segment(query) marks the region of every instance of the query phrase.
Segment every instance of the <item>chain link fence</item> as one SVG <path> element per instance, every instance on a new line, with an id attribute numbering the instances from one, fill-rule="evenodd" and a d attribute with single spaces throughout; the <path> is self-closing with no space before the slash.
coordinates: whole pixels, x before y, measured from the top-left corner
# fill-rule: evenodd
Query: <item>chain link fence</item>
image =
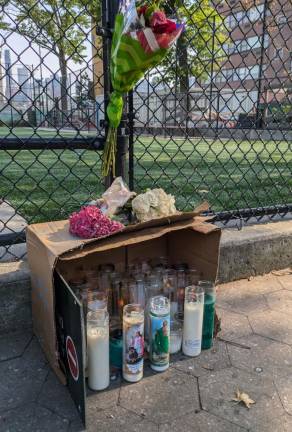
<path id="1" fill-rule="evenodd" d="M 235 217 L 245 218 L 281 215 L 288 215 L 292 209 L 291 189 L 292 95 L 291 73 L 292 69 L 292 6 L 290 0 L 231 0 L 227 1 L 191 0 L 170 0 L 163 5 L 169 15 L 178 15 L 186 24 L 186 30 L 163 64 L 148 74 L 127 97 L 128 101 L 123 132 L 129 145 L 126 156 L 121 152 L 118 171 L 124 175 L 132 188 L 139 192 L 147 188 L 160 187 L 175 195 L 179 210 L 187 210 L 206 199 L 217 218 L 226 221 Z M 0 36 L 1 40 L 0 91 L 0 260 L 21 256 L 25 252 L 14 245 L 24 241 L 24 226 L 28 223 L 64 218 L 103 191 L 105 186 L 100 174 L 101 154 L 107 124 L 104 113 L 110 90 L 109 66 L 111 30 L 118 0 L 87 1 L 53 0 L 0 0 Z"/>
<path id="2" fill-rule="evenodd" d="M 291 73 L 292 69 L 292 4 L 288 0 L 276 1 L 249 1 L 209 2 L 185 2 L 179 10 L 187 25 L 186 31 L 166 60 L 164 65 L 151 73 L 137 88 L 133 96 L 135 111 L 135 132 L 134 171 L 135 187 L 142 189 L 159 185 L 176 195 L 180 208 L 189 209 L 202 200 L 207 199 L 218 216 L 227 219 L 233 216 L 282 213 L 291 211 L 291 179 L 292 99 Z"/>

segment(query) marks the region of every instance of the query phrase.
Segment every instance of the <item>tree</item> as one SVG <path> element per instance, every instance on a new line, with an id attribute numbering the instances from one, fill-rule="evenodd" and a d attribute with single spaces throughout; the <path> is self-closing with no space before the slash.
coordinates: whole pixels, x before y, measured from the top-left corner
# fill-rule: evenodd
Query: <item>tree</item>
<path id="1" fill-rule="evenodd" d="M 99 10 L 100 0 L 92 0 L 87 8 L 89 1 L 81 0 L 42 0 L 38 2 L 34 0 L 0 0 L 5 3 L 2 7 L 12 11 L 15 17 L 15 25 L 10 24 L 10 29 L 16 32 L 49 51 L 58 57 L 61 77 L 61 108 L 63 113 L 66 114 L 68 109 L 67 90 L 68 81 L 67 74 L 68 60 L 78 63 L 84 62 L 86 48 L 85 43 L 91 23 L 91 19 L 90 14 L 99 14 Z"/>
<path id="2" fill-rule="evenodd" d="M 88 100 L 95 100 L 94 95 L 93 82 L 89 77 L 87 72 L 86 71 L 82 73 L 81 73 L 77 80 L 76 85 L 76 99 L 78 108 L 82 108 L 87 104 Z"/>
<path id="3" fill-rule="evenodd" d="M 199 82 L 204 81 L 210 73 L 213 64 L 214 71 L 219 68 L 224 52 L 221 46 L 228 41 L 227 29 L 224 25 L 224 16 L 221 16 L 213 6 L 209 0 L 169 0 L 164 7 L 168 15 L 175 11 L 185 24 L 185 31 L 177 41 L 176 48 L 171 50 L 164 62 L 160 71 L 163 80 L 174 86 L 176 90 L 181 94 L 181 98 L 182 117 L 186 117 L 190 109 L 189 91 L 190 77 L 194 77 Z M 215 60 L 220 58 L 219 62 Z"/>

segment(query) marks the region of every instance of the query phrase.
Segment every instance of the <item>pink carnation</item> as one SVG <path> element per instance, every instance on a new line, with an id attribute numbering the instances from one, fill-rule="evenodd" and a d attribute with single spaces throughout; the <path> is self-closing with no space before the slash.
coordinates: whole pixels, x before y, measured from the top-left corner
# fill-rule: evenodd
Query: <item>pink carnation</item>
<path id="1" fill-rule="evenodd" d="M 69 218 L 70 233 L 82 238 L 97 238 L 107 236 L 123 229 L 124 225 L 120 222 L 111 220 L 111 219 L 103 214 L 100 209 L 93 205 L 89 205 L 91 206 L 84 207 L 78 212 L 73 212 Z"/>

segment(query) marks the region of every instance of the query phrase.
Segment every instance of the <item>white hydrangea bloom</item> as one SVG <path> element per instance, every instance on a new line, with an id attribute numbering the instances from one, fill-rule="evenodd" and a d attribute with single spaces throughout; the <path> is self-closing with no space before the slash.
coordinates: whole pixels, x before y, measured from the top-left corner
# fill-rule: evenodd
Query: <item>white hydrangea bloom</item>
<path id="1" fill-rule="evenodd" d="M 175 199 L 172 195 L 168 194 L 162 189 L 156 189 L 150 190 L 145 193 L 139 195 L 133 199 L 132 204 L 133 210 L 137 217 L 140 222 L 144 222 L 152 219 L 171 215 L 177 213 L 177 210 L 175 206 Z"/>

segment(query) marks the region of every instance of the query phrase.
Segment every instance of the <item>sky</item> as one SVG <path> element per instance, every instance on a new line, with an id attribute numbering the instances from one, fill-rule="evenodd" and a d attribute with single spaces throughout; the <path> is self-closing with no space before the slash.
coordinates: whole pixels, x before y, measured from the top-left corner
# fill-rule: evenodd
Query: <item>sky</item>
<path id="1" fill-rule="evenodd" d="M 21 62 L 26 65 L 36 67 L 35 74 L 36 79 L 40 77 L 40 63 L 39 46 L 36 44 L 29 43 L 24 37 L 14 33 L 6 35 L 2 33 L 0 36 L 1 40 L 0 48 L 2 53 L 2 58 L 1 60 L 3 66 L 4 62 L 4 50 L 9 48 L 12 64 L 17 61 L 17 65 L 13 66 L 13 74 L 17 74 L 17 67 L 21 67 Z M 41 69 L 43 78 L 49 77 L 50 76 L 59 69 L 58 58 L 53 54 L 42 48 L 40 53 L 43 60 Z M 86 49 L 87 57 L 83 64 L 76 64 L 69 60 L 69 68 L 73 71 L 77 71 L 86 66 L 86 61 L 89 62 L 89 68 L 91 69 L 92 65 L 90 60 L 92 55 L 91 52 L 91 45 L 87 40 L 86 45 Z"/>

